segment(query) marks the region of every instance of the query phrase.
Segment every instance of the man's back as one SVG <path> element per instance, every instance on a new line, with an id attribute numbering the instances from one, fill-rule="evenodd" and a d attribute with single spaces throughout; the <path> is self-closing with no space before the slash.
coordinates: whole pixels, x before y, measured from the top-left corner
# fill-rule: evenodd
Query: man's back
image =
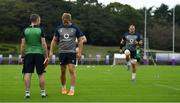
<path id="1" fill-rule="evenodd" d="M 26 47 L 27 45 L 26 50 L 26 54 L 32 53 L 36 53 L 43 54 L 43 49 L 41 43 L 42 32 L 43 32 L 41 28 L 37 26 L 34 27 L 31 26 L 27 27 L 24 31 L 24 35 L 26 43 Z"/>

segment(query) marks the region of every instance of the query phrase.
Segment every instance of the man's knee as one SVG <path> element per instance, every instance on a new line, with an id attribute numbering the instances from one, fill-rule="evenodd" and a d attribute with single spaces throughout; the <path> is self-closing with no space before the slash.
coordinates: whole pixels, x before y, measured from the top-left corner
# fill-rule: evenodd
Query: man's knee
<path id="1" fill-rule="evenodd" d="M 137 59 L 132 59 L 131 62 L 132 64 L 136 64 L 137 63 Z"/>
<path id="2" fill-rule="evenodd" d="M 61 75 L 64 76 L 65 76 L 66 72 L 64 69 L 62 72 L 61 70 Z"/>
<path id="3" fill-rule="evenodd" d="M 74 68 L 75 70 L 74 65 L 70 65 L 72 66 L 69 66 L 69 69 L 70 75 L 74 75 L 75 71 Z"/>
<path id="4" fill-rule="evenodd" d="M 25 79 L 27 79 L 31 78 L 31 73 L 25 73 L 24 76 Z"/>
<path id="5" fill-rule="evenodd" d="M 66 72 L 66 65 L 61 65 L 61 73 L 63 76 Z"/>
<path id="6" fill-rule="evenodd" d="M 70 69 L 70 71 L 69 69 L 70 75 L 74 75 L 75 72 L 74 69 Z"/>

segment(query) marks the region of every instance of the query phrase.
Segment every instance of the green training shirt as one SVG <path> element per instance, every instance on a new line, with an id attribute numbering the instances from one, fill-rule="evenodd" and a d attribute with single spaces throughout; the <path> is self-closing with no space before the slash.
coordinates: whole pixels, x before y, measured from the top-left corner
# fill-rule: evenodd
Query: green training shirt
<path id="1" fill-rule="evenodd" d="M 41 40 L 42 36 L 44 39 L 45 35 L 45 34 L 43 30 L 38 26 L 30 26 L 26 28 L 23 33 L 23 38 L 25 38 L 26 44 L 26 48 L 25 50 L 26 54 L 34 53 L 39 54 L 44 54 L 43 48 L 42 47 Z"/>

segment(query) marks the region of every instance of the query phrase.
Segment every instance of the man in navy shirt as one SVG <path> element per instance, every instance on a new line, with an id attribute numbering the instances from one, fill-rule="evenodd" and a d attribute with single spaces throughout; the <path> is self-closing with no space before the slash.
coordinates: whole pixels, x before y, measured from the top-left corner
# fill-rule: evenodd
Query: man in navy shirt
<path id="1" fill-rule="evenodd" d="M 136 47 L 140 45 L 142 45 L 143 41 L 142 43 L 142 38 L 141 34 L 140 34 L 136 32 L 135 31 L 135 27 L 134 25 L 130 25 L 129 28 L 129 32 L 126 32 L 123 37 L 120 43 L 120 52 L 122 52 L 123 45 L 124 47 L 125 45 L 125 50 L 124 52 L 126 56 L 127 66 L 128 64 L 128 70 L 130 70 L 130 65 L 132 65 L 132 80 L 135 80 L 136 78 L 136 65 L 137 61 L 136 56 Z"/>
<path id="2" fill-rule="evenodd" d="M 50 54 L 48 55 L 52 56 L 53 52 L 53 50 L 58 42 L 59 44 L 59 58 L 61 70 L 61 77 L 60 75 L 62 86 L 62 94 L 72 95 L 74 95 L 75 79 L 75 66 L 74 66 L 76 63 L 76 56 L 79 60 L 81 57 L 81 56 L 83 45 L 83 37 L 82 33 L 78 27 L 73 24 L 72 23 L 71 14 L 69 13 L 64 13 L 62 16 L 62 20 L 63 24 L 57 27 L 55 31 L 55 34 L 51 43 L 50 52 Z M 67 94 L 66 87 L 66 67 L 68 66 L 70 74 L 70 83 L 71 85 L 69 93 Z M 78 45 L 79 51 L 80 52 L 76 53 L 76 43 L 75 41 L 77 37 L 78 39 Z"/>

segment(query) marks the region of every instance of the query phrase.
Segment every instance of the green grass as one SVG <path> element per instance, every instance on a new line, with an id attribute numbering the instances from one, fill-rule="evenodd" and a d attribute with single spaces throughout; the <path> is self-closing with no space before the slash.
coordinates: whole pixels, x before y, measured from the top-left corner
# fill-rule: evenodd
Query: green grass
<path id="1" fill-rule="evenodd" d="M 0 65 L 0 102 L 22 102 L 26 101 L 31 102 L 70 102 L 74 101 L 79 102 L 101 102 L 99 101 L 106 102 L 112 102 L 127 101 L 125 102 L 134 101 L 139 101 L 144 102 L 148 101 L 155 102 L 153 101 L 160 102 L 165 102 L 176 101 L 180 102 L 180 66 L 142 66 L 137 72 L 137 78 L 136 82 L 131 82 L 131 72 L 127 71 L 125 66 L 113 66 L 115 67 L 107 66 L 95 66 L 95 68 L 88 68 L 85 66 L 80 66 L 76 69 L 77 83 L 75 90 L 76 92 L 75 96 L 70 97 L 66 95 L 62 95 L 60 92 L 60 86 L 59 78 L 60 70 L 58 65 L 49 65 L 47 69 L 46 78 L 46 89 L 48 94 L 48 98 L 44 99 L 40 98 L 40 90 L 38 84 L 38 80 L 37 75 L 33 74 L 31 89 L 31 100 L 24 100 L 24 85 L 21 72 L 22 65 Z M 67 87 L 69 87 L 69 73 L 67 76 Z"/>

